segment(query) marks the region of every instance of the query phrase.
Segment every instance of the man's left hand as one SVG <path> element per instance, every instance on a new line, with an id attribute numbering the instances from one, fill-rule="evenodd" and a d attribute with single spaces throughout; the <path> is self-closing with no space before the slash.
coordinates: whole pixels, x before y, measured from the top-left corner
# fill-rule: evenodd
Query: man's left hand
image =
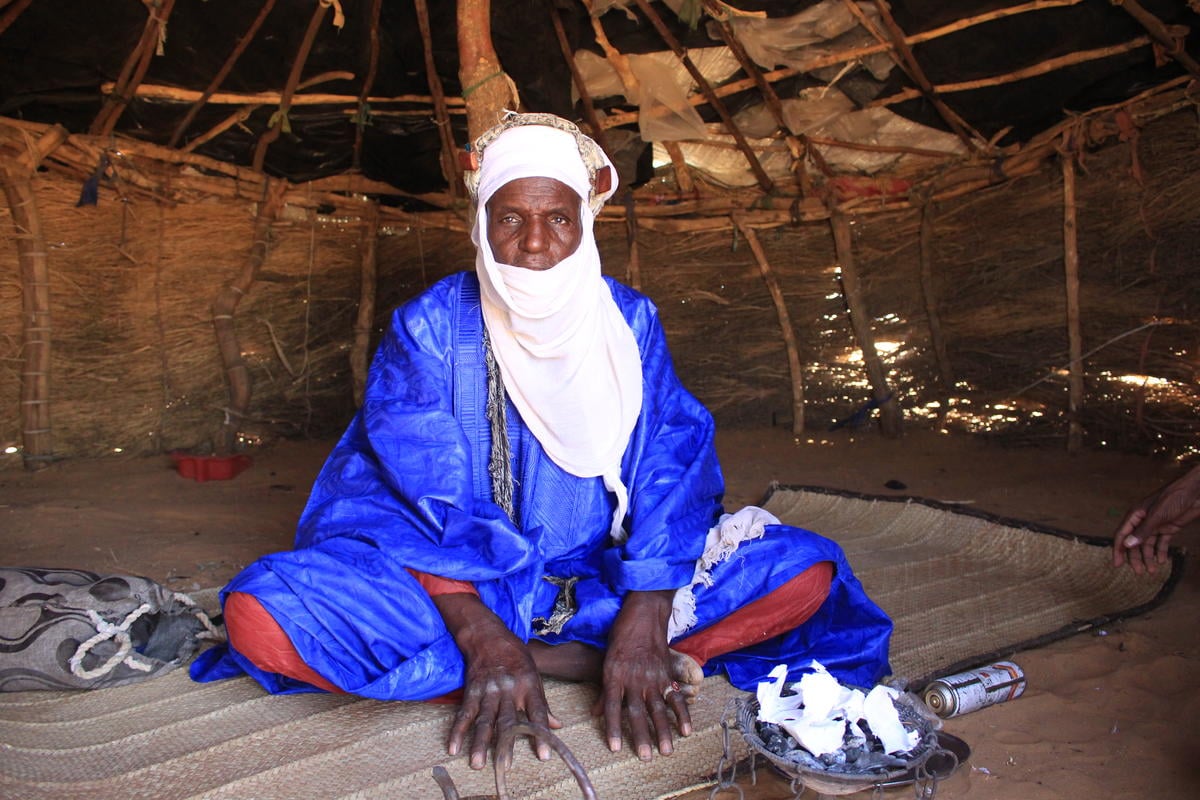
<path id="1" fill-rule="evenodd" d="M 692 729 L 687 699 L 672 671 L 672 660 L 665 635 L 675 590 L 649 592 L 631 592 L 627 594 L 610 634 L 604 664 L 602 693 L 592 713 L 604 713 L 606 724 L 606 734 L 610 750 L 619 751 L 621 747 L 623 717 L 628 719 L 635 752 L 642 761 L 652 759 L 655 740 L 661 755 L 673 753 L 672 725 L 668 708 L 673 713 L 680 735 L 689 736 Z"/>

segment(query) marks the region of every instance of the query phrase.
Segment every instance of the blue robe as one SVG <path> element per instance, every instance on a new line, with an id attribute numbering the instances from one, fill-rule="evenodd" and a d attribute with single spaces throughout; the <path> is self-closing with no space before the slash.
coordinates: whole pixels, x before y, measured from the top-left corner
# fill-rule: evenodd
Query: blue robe
<path id="1" fill-rule="evenodd" d="M 398 309 L 373 361 L 362 407 L 325 463 L 300 520 L 294 550 L 265 556 L 241 572 L 223 591 L 253 594 L 282 626 L 306 664 L 348 693 L 385 700 L 429 700 L 463 685 L 463 658 L 431 599 L 406 568 L 473 583 L 484 601 L 522 641 L 532 638 L 531 620 L 550 617 L 559 588 L 543 576 L 574 577 L 578 611 L 558 634 L 536 637 L 551 644 L 572 640 L 603 648 L 625 592 L 680 588 L 690 583 L 708 531 L 722 512 L 723 479 L 714 449 L 712 417 L 676 377 L 656 308 L 646 296 L 606 279 L 638 343 L 644 372 L 643 407 L 622 461 L 622 478 L 630 493 L 626 541 L 616 546 L 608 535 L 616 501 L 600 479 L 571 476 L 549 460 L 511 402 L 506 405 L 514 484 L 514 522 L 494 503 L 487 468 L 491 437 L 485 409 L 487 390 L 478 281 L 472 272 L 450 276 Z M 778 663 L 788 663 L 795 677 L 815 658 L 845 683 L 869 687 L 888 672 L 887 647 L 892 622 L 865 594 L 836 543 L 807 531 L 777 524 L 713 569 L 714 586 L 696 586 L 696 632 L 781 585 L 818 561 L 831 561 L 836 569 L 829 597 L 808 623 L 785 635 L 709 661 L 705 674 L 723 671 L 736 686 L 751 690 Z M 192 677 L 204 682 L 247 672 L 271 692 L 313 691 L 310 685 L 260 670 L 233 649 L 208 650 L 192 667 Z"/>

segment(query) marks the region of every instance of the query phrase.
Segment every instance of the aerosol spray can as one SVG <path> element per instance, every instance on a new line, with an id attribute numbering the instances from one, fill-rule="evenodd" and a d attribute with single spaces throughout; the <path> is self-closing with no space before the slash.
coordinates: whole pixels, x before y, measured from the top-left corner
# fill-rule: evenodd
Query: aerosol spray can
<path id="1" fill-rule="evenodd" d="M 947 676 L 930 682 L 924 690 L 923 700 L 940 717 L 947 718 L 962 715 L 995 704 L 1019 697 L 1027 687 L 1023 670 L 1015 663 L 1008 661 L 1001 661 L 973 670 Z"/>

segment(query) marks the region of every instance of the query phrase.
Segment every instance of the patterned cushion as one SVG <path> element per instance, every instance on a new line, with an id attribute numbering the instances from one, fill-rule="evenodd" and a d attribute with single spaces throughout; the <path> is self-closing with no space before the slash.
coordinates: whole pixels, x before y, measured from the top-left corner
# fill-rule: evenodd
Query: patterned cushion
<path id="1" fill-rule="evenodd" d="M 222 638 L 205 613 L 186 595 L 176 593 L 148 579 L 125 575 L 102 575 L 77 569 L 0 568 L 0 691 L 83 689 L 116 686 L 163 674 L 187 661 L 207 638 Z"/>

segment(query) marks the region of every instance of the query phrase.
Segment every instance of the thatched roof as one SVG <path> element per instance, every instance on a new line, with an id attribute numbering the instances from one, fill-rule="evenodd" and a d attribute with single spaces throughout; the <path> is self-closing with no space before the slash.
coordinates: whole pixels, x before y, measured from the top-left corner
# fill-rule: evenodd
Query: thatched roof
<path id="1" fill-rule="evenodd" d="M 619 156 L 628 183 L 651 181 L 650 158 L 677 165 L 671 189 L 746 187 L 766 196 L 803 197 L 801 213 L 819 214 L 824 203 L 883 198 L 890 201 L 978 186 L 1020 173 L 1058 146 L 1080 147 L 1136 129 L 1140 117 L 1191 101 L 1186 88 L 1197 73 L 1196 5 L 1174 0 L 1027 0 L 856 2 L 849 0 L 673 0 L 667 3 L 626 0 L 493 0 L 489 6 L 496 66 L 478 86 L 463 84 L 473 65 L 460 65 L 459 49 L 486 15 L 487 3 L 380 2 L 376 0 L 262 0 L 154 0 L 150 2 L 9 0 L 0 4 L 0 117 L 64 125 L 70 132 L 102 137 L 116 133 L 197 156 L 298 182 L 325 179 L 321 186 L 393 194 L 411 208 L 425 208 L 409 195 L 449 208 L 455 178 L 441 151 L 468 144 L 467 101 L 481 91 L 505 84 L 506 105 L 577 118 Z M 205 160 L 190 163 L 202 175 L 231 175 Z M 715 212 L 756 201 L 745 197 L 699 208 Z M 120 157 L 110 153 L 110 170 L 121 173 Z"/>
<path id="2" fill-rule="evenodd" d="M 569 116 L 600 140 L 619 165 L 624 188 L 601 215 L 605 268 L 658 300 L 682 377 L 723 421 L 824 427 L 870 405 L 938 425 L 1019 427 L 1021 434 L 1180 453 L 1194 435 L 1197 282 L 1191 270 L 1200 217 L 1188 201 L 1200 187 L 1195 121 L 1199 9 L 1181 0 L 768 1 L 518 0 L 403 0 L 145 0 L 0 0 L 0 178 L 8 200 L 0 259 L 16 277 L 0 295 L 0 374 L 13 376 L 0 400 L 0 444 L 22 444 L 27 465 L 70 454 L 234 446 L 269 434 L 336 431 L 354 405 L 353 387 L 391 306 L 469 260 L 458 152 L 505 107 Z"/>

